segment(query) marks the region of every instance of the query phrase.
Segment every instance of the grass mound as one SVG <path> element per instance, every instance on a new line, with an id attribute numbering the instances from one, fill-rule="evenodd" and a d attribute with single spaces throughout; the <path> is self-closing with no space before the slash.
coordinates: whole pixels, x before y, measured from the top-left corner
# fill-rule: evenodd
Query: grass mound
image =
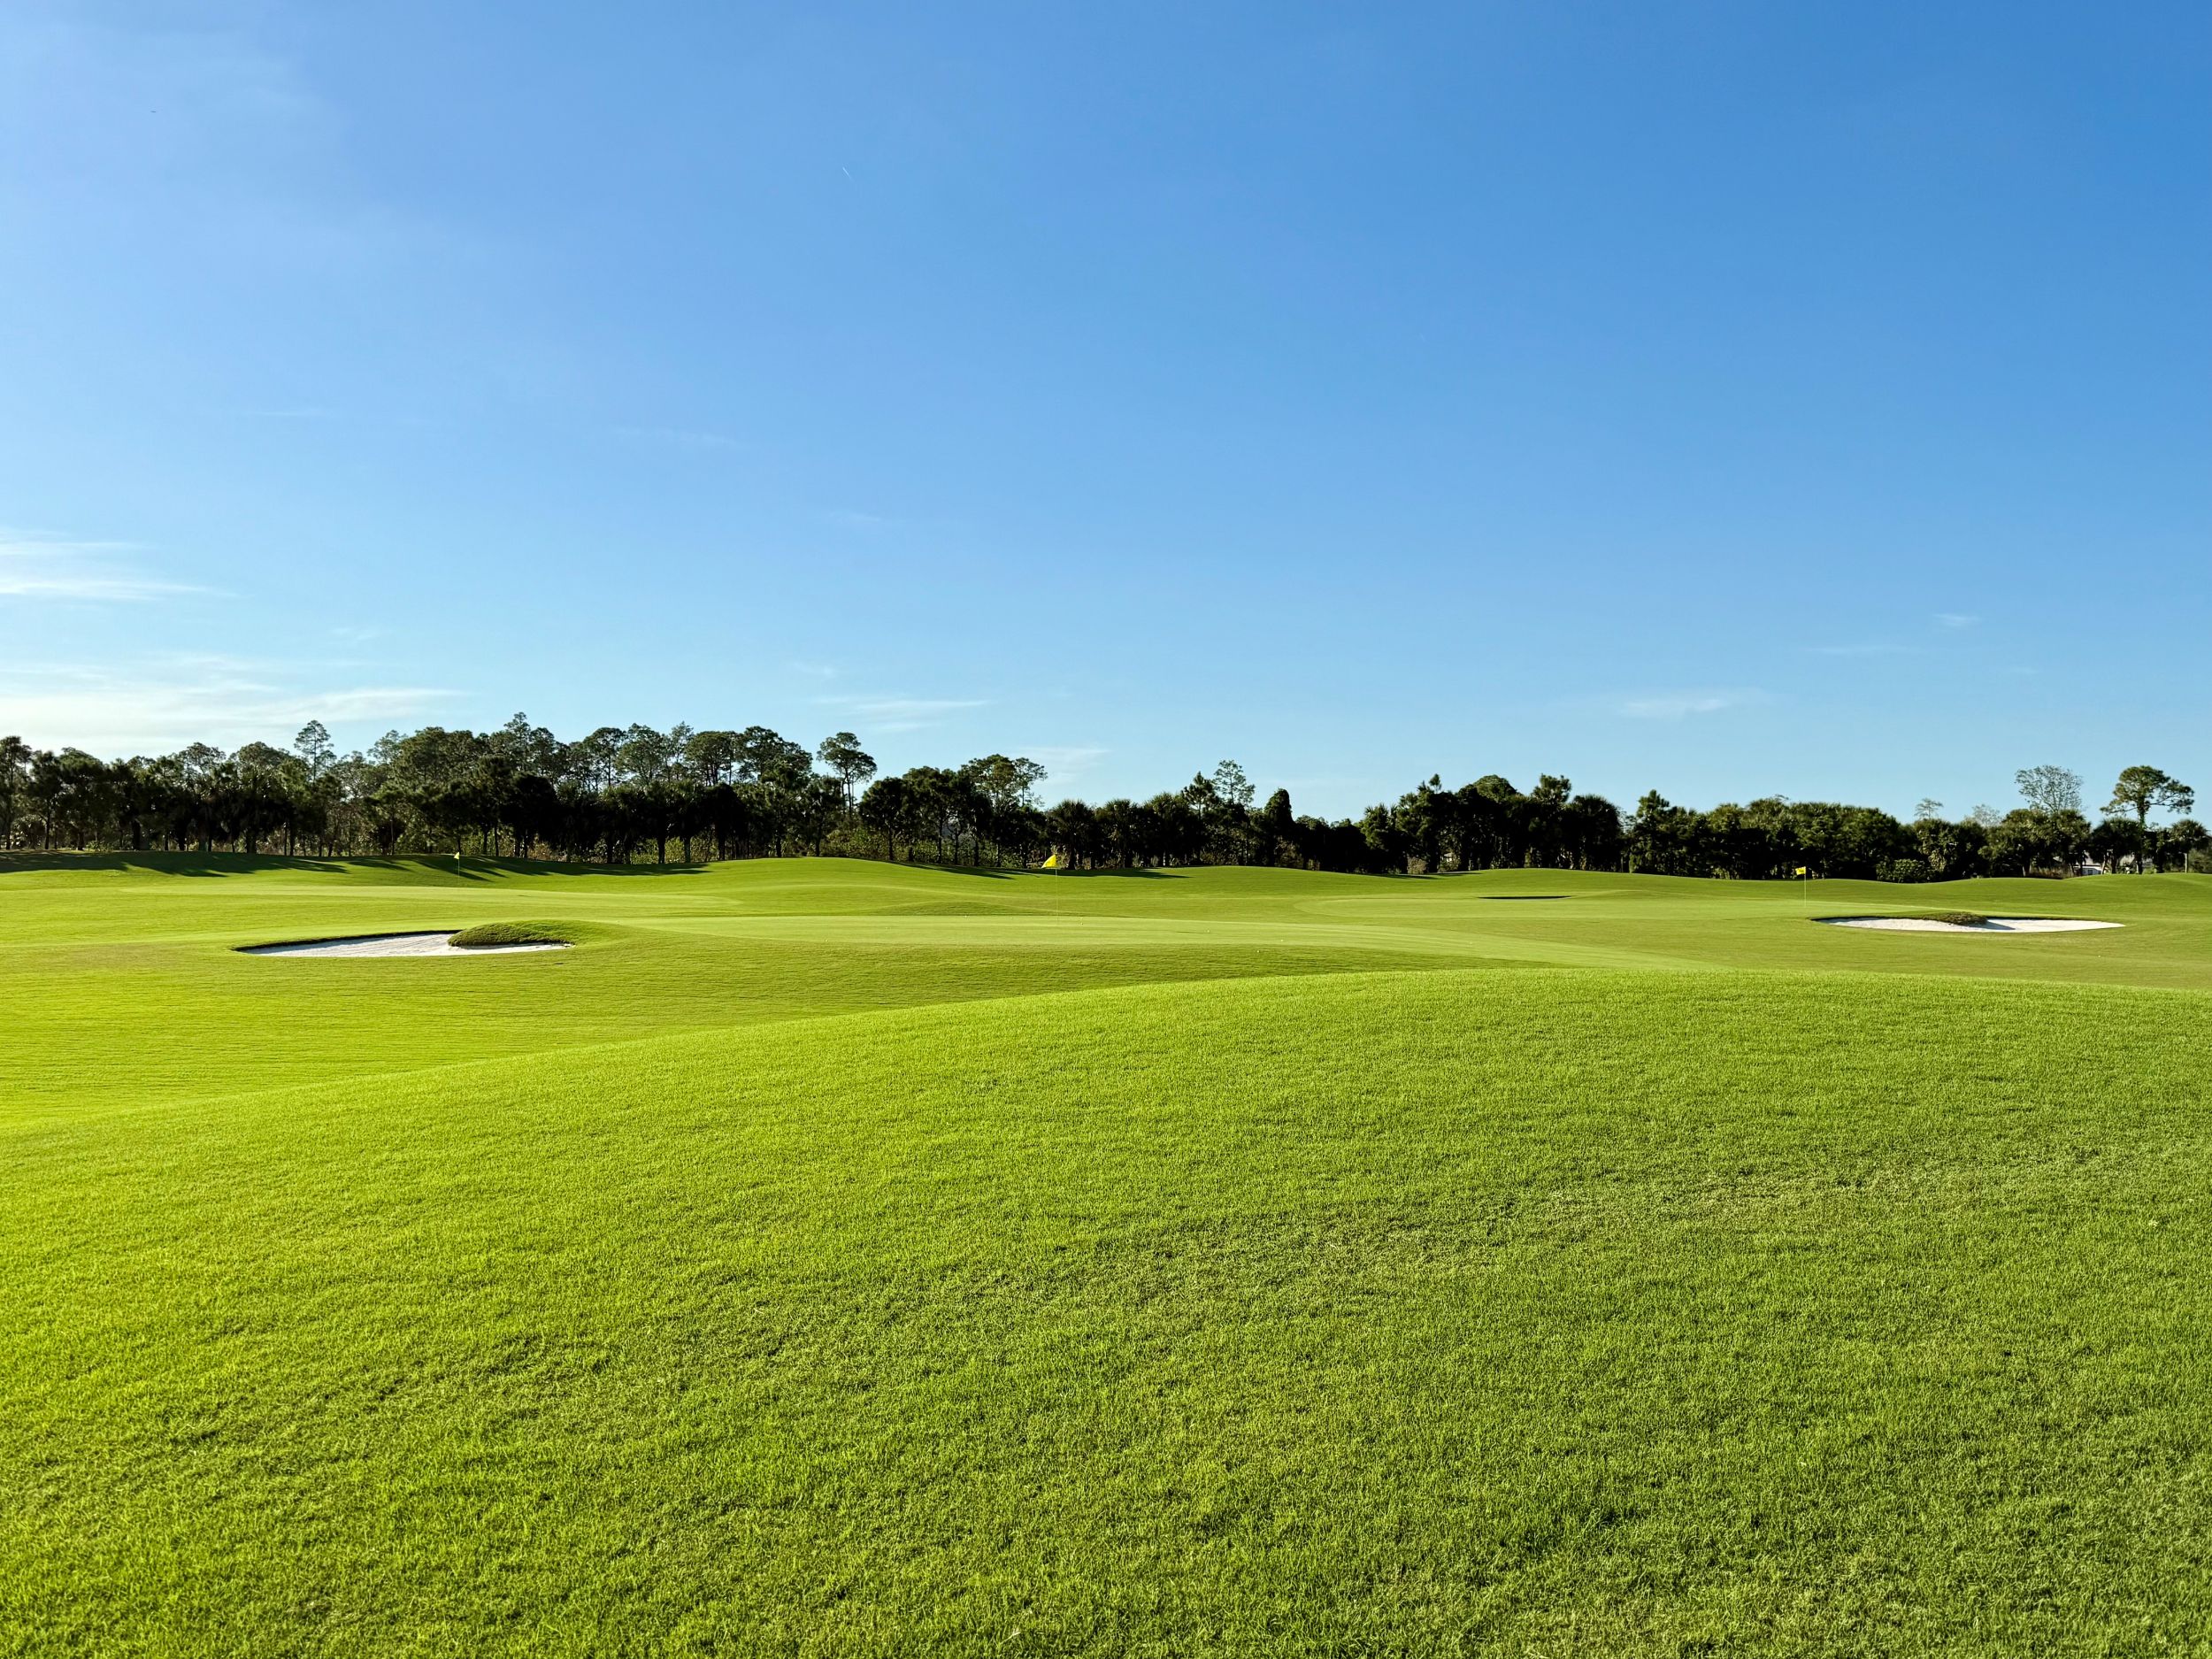
<path id="1" fill-rule="evenodd" d="M 456 933 L 449 942 L 457 949 L 478 949 L 526 945 L 567 945 L 576 943 L 573 930 L 556 925 L 527 922 L 503 921 L 478 924 Z"/>
<path id="2" fill-rule="evenodd" d="M 1982 914 L 1962 910 L 1948 910 L 1922 913 L 1918 918 L 1961 927 L 1979 927 L 1987 926 L 1992 918 Z"/>

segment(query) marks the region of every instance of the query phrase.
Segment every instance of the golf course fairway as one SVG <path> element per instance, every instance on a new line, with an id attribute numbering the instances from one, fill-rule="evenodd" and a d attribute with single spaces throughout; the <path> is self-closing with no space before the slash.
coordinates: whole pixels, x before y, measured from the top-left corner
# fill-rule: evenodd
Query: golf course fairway
<path id="1" fill-rule="evenodd" d="M 0 857 L 0 1653 L 24 1655 L 1978 1654 L 2201 1652 L 2212 1614 L 2212 876 L 1789 886 L 1526 871 L 1399 879 L 1234 868 L 1058 875 L 799 859 L 668 868 L 138 856 Z M 245 946 L 493 926 L 546 931 L 570 949 L 426 957 L 251 956 Z M 2101 931 L 1983 936 L 1823 927 L 1818 918 L 1954 911 L 2114 921 Z"/>

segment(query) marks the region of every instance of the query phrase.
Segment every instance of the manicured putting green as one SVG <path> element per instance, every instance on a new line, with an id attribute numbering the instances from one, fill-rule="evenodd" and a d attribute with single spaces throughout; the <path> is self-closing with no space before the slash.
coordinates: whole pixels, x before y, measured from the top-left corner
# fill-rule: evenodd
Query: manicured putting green
<path id="1" fill-rule="evenodd" d="M 2097 933 L 1936 941 L 1812 926 L 1805 899 L 1769 887 L 1540 873 L 1403 882 L 1243 871 L 1055 879 L 793 861 L 652 875 L 399 864 L 312 869 L 216 864 L 0 872 L 0 1650 L 29 1653 L 1981 1653 L 2187 1650 L 2212 1618 L 2199 1542 L 2212 1521 L 2202 1333 L 2212 1316 L 2212 879 L 1973 884 L 1939 895 L 1988 914 L 2087 914 L 2128 925 Z M 522 920 L 569 932 L 577 949 L 457 965 L 399 959 L 318 965 L 238 954 L 250 941 Z M 1902 907 L 1872 889 L 1822 895 L 1822 913 Z"/>

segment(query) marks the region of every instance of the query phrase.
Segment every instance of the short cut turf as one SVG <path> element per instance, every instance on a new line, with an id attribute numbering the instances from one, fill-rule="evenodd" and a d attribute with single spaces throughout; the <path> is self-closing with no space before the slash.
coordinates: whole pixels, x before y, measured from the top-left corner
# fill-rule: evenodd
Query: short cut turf
<path id="1" fill-rule="evenodd" d="M 2016 917 L 2057 902 L 2128 926 L 1963 954 L 1804 923 L 1804 896 L 1774 886 L 1524 872 L 1430 882 L 1233 869 L 1091 879 L 787 860 L 666 876 L 408 864 L 105 867 L 47 860 L 0 885 L 0 1655 L 1178 1654 L 1916 1655 L 2189 1651 L 2212 1623 L 2212 1377 L 2200 1359 L 2212 1303 L 2212 877 L 1974 885 L 1932 895 Z M 555 914 L 595 948 L 442 974 L 369 958 L 341 976 L 273 972 L 236 942 Z M 1834 883 L 1824 896 L 1875 911 L 1894 893 Z M 1571 905 L 1468 902 L 1569 892 Z"/>

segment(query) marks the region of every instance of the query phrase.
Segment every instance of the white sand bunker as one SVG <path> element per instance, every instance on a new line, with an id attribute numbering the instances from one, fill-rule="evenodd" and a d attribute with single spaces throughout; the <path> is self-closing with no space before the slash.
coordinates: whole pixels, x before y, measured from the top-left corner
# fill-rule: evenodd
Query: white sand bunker
<path id="1" fill-rule="evenodd" d="M 2119 927 L 2123 925 L 2107 921 L 2043 918 L 1988 918 L 1978 923 L 1968 924 L 1926 918 L 1817 918 L 1826 925 L 1855 928 L 1899 932 L 1964 933 L 2043 933 L 2101 930 Z"/>
<path id="2" fill-rule="evenodd" d="M 298 956 L 357 957 L 472 956 L 567 949 L 558 942 L 512 943 L 466 948 L 451 945 L 454 931 L 365 935 L 242 947 L 242 953 L 266 956 Z"/>

